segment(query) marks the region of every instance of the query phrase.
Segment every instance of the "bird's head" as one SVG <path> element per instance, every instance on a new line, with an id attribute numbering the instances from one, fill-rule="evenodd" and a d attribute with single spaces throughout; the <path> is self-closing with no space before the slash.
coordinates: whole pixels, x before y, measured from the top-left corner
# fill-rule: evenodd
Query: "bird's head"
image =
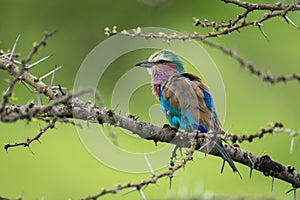
<path id="1" fill-rule="evenodd" d="M 178 72 L 184 72 L 184 69 L 183 64 L 180 58 L 173 51 L 169 50 L 159 50 L 154 53 L 150 56 L 148 60 L 137 63 L 136 66 L 143 67 L 147 68 L 152 77 L 153 82 L 155 82 L 160 83 L 164 81 L 175 73 Z"/>

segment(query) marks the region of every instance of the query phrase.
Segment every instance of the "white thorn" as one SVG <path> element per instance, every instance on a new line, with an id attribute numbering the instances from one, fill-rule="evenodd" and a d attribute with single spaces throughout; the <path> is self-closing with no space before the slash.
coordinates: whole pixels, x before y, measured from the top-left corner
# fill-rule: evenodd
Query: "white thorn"
<path id="1" fill-rule="evenodd" d="M 14 54 L 16 47 L 21 35 L 21 33 L 20 33 L 17 38 L 13 46 L 9 59 L 11 60 Z"/>
<path id="2" fill-rule="evenodd" d="M 9 53 L 7 53 L 0 55 L 0 58 L 3 57 L 10 55 L 11 55 L 10 51 Z"/>
<path id="3" fill-rule="evenodd" d="M 274 188 L 274 176 L 272 176 L 271 188 L 271 192 L 273 192 Z"/>
<path id="4" fill-rule="evenodd" d="M 285 19 L 295 27 L 298 29 L 300 29 L 300 27 L 298 27 L 298 25 L 294 23 L 291 19 L 286 16 L 284 16 Z"/>
<path id="5" fill-rule="evenodd" d="M 125 195 L 126 195 L 134 191 L 136 191 L 136 188 L 134 188 L 122 194 Z"/>
<path id="6" fill-rule="evenodd" d="M 30 87 L 25 81 L 21 80 L 21 82 L 31 93 L 35 93 L 34 92 Z"/>
<path id="7" fill-rule="evenodd" d="M 147 164 L 150 171 L 153 176 L 155 175 L 155 173 L 148 158 L 146 154 L 144 154 L 144 158 L 145 158 Z"/>
<path id="8" fill-rule="evenodd" d="M 37 61 L 32 64 L 28 65 L 27 69 L 29 69 L 35 66 L 44 61 L 50 57 L 50 55 L 47 56 Z"/>
<path id="9" fill-rule="evenodd" d="M 208 153 L 211 149 L 213 147 L 209 146 L 207 146 L 211 144 L 211 140 L 207 141 L 203 146 L 201 146 L 198 150 L 204 153 Z M 206 150 L 203 149 L 206 148 Z"/>
<path id="10" fill-rule="evenodd" d="M 290 149 L 290 153 L 294 152 L 293 151 L 294 141 L 294 137 L 291 138 Z"/>
<path id="11" fill-rule="evenodd" d="M 143 200 L 147 200 L 147 199 L 142 190 L 140 188 L 139 192 L 142 197 Z"/>
<path id="12" fill-rule="evenodd" d="M 44 79 L 53 73 L 57 71 L 63 67 L 61 66 L 60 66 L 56 68 L 46 74 L 39 78 L 39 80 L 43 80 Z"/>
<path id="13" fill-rule="evenodd" d="M 247 156 L 251 164 L 251 168 L 253 169 L 255 165 L 253 161 L 249 155 L 249 153 L 247 153 Z"/>
<path id="14" fill-rule="evenodd" d="M 36 104 L 37 106 L 42 105 L 41 98 L 41 96 L 39 90 L 37 90 L 36 93 Z"/>
<path id="15" fill-rule="evenodd" d="M 231 124 L 230 127 L 225 131 L 225 135 L 228 134 L 233 127 Z"/>
<path id="16" fill-rule="evenodd" d="M 51 81 L 50 85 L 54 85 L 54 82 L 55 72 L 52 73 Z M 53 69 L 56 69 L 56 65 L 55 68 Z"/>
<path id="17" fill-rule="evenodd" d="M 33 103 L 33 99 L 29 99 L 31 100 L 27 101 L 26 105 L 28 105 L 32 103 Z"/>
<path id="18" fill-rule="evenodd" d="M 8 91 L 9 93 L 10 88 L 9 86 L 4 93 L 4 95 L 7 95 Z"/>
<path id="19" fill-rule="evenodd" d="M 24 64 L 19 61 L 15 60 L 14 59 L 14 63 L 22 65 Z"/>
<path id="20" fill-rule="evenodd" d="M 28 148 L 30 152 L 34 155 L 34 153 L 30 147 L 28 145 L 27 149 Z"/>
<path id="21" fill-rule="evenodd" d="M 262 23 L 258 23 L 257 25 L 259 29 L 265 38 L 268 40 L 267 34 L 265 32 L 262 27 L 264 25 Z"/>

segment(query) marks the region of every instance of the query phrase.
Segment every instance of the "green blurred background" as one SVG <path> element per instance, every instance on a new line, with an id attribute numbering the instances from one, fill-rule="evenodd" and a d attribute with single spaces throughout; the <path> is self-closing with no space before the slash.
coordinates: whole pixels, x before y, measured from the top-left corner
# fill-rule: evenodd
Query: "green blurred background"
<path id="1" fill-rule="evenodd" d="M 11 0 L 13 1 L 1 1 L 0 48 L 5 49 L 11 48 L 18 34 L 23 33 L 16 51 L 22 53 L 23 58 L 30 50 L 34 42 L 39 41 L 45 31 L 58 30 L 57 34 L 47 41 L 47 47 L 40 50 L 34 60 L 50 54 L 53 56 L 30 72 L 39 77 L 59 65 L 65 66 L 55 76 L 56 82 L 71 90 L 77 71 L 81 63 L 92 49 L 107 38 L 103 30 L 107 26 L 117 25 L 120 30 L 141 27 L 162 27 L 176 30 L 185 33 L 192 33 L 196 31 L 200 33 L 207 31 L 194 27 L 192 17 L 203 19 L 214 20 L 218 22 L 232 18 L 243 11 L 235 6 L 226 4 L 216 0 L 164 1 L 139 0 L 123 1 L 110 1 L 106 0 L 81 2 L 77 1 L 37 1 Z M 0 149 L 0 196 L 15 197 L 21 195 L 26 199 L 79 199 L 100 192 L 102 188 L 112 188 L 119 183 L 137 182 L 150 177 L 150 173 L 136 174 L 126 173 L 111 169 L 94 158 L 83 146 L 75 128 L 71 125 L 57 123 L 56 128 L 47 132 L 41 139 L 41 143 L 32 143 L 33 154 L 26 148 L 13 148 L 6 152 Z M 224 129 L 239 134 L 256 132 L 270 122 L 282 122 L 285 126 L 294 130 L 299 130 L 299 116 L 300 110 L 298 106 L 300 98 L 298 82 L 294 81 L 284 84 L 269 85 L 240 67 L 236 61 L 216 50 L 204 46 L 217 65 L 223 79 L 226 91 L 226 114 Z M 144 191 L 148 199 L 187 198 L 201 195 L 208 196 L 215 195 L 238 196 L 275 196 L 281 199 L 293 199 L 293 194 L 284 194 L 292 186 L 279 180 L 275 180 L 275 190 L 271 192 L 271 178 L 254 171 L 252 179 L 249 179 L 249 169 L 241 165 L 237 164 L 243 176 L 243 181 L 228 168 L 220 175 L 221 160 L 210 156 L 200 160 L 196 153 L 194 161 L 178 172 L 171 189 L 169 189 L 169 180 L 163 179 L 157 184 L 149 187 Z M 214 40 L 235 50 L 247 60 L 266 72 L 274 74 L 287 74 L 299 72 L 299 49 L 300 43 L 298 30 L 281 19 L 277 18 L 264 23 L 264 30 L 270 40 L 266 40 L 256 27 L 249 27 L 242 30 Z M 300 168 L 298 137 L 296 140 L 293 153 L 289 152 L 291 138 L 287 135 L 269 135 L 258 141 L 242 144 L 241 147 L 258 155 L 269 154 L 271 158 L 284 164 Z M 120 69 L 108 71 L 98 88 L 103 97 L 107 107 L 110 108 L 111 91 L 118 78 L 132 68 L 133 64 L 148 57 L 150 50 L 131 53 L 114 62 L 111 69 Z M 34 136 L 45 123 L 20 121 L 12 124 L 0 123 L 1 129 L 0 144 L 25 140 L 28 136 Z M 139 89 L 130 100 L 130 113 L 140 116 L 139 120 L 149 121 L 147 109 L 156 102 L 150 91 L 150 84 Z M 113 129 L 118 138 L 120 146 L 135 151 L 146 152 L 158 148 L 151 142 L 121 135 L 117 129 Z M 36 97 L 19 84 L 14 91 L 14 103 L 23 104 Z M 123 191 L 116 195 L 107 195 L 102 199 L 141 199 L 140 195 L 136 192 L 125 195 Z M 288 14 L 296 23 L 300 25 L 300 12 Z M 6 81 L 0 81 L 0 88 L 3 92 L 7 86 Z M 3 70 L 0 74 L 0 79 L 11 78 Z M 249 18 L 264 15 L 263 11 Z M 162 158 L 168 162 L 170 157 Z"/>

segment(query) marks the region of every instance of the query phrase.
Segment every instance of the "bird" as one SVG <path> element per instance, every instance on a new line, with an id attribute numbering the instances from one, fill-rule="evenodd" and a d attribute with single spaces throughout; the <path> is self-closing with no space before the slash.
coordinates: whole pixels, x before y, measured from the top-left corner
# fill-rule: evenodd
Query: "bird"
<path id="1" fill-rule="evenodd" d="M 191 73 L 186 72 L 182 61 L 178 55 L 174 51 L 166 49 L 160 50 L 153 53 L 147 60 L 136 63 L 136 66 L 146 68 L 151 76 L 152 91 L 156 98 L 160 103 L 162 111 L 172 127 L 190 132 L 197 130 L 203 133 L 207 133 L 211 131 L 218 134 L 224 134 L 221 124 L 218 118 L 212 95 L 208 87 L 201 78 Z M 233 171 L 240 174 L 228 153 L 226 151 L 221 140 L 216 138 L 212 140 L 213 141 L 224 160 L 228 162 Z"/>

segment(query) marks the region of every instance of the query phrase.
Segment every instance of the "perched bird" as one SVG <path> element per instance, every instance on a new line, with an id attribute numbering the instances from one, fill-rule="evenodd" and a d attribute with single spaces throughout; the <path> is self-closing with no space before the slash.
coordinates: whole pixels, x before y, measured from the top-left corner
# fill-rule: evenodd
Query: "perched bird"
<path id="1" fill-rule="evenodd" d="M 203 133 L 211 131 L 218 134 L 222 134 L 223 132 L 217 115 L 212 97 L 208 87 L 204 83 L 200 77 L 187 72 L 185 72 L 183 64 L 179 57 L 171 50 L 160 50 L 151 55 L 147 61 L 143 61 L 136 64 L 138 66 L 147 68 L 152 77 L 152 92 L 160 103 L 161 108 L 166 118 L 173 127 L 183 129 L 187 131 L 191 131 L 198 130 Z M 211 141 L 215 144 L 225 161 L 227 161 L 234 172 L 239 172 L 222 144 L 220 139 L 215 139 Z"/>

